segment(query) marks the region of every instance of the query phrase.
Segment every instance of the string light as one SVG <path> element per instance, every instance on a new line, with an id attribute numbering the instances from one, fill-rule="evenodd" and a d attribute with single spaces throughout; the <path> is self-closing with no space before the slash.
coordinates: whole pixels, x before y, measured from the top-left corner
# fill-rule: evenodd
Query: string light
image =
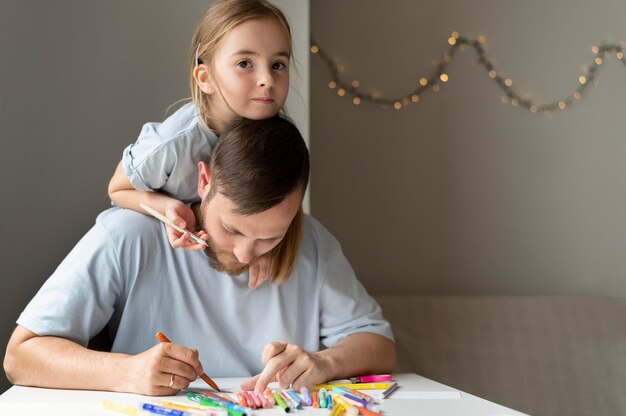
<path id="1" fill-rule="evenodd" d="M 329 89 L 336 90 L 338 96 L 342 97 L 346 96 L 351 97 L 352 102 L 356 107 L 364 101 L 379 105 L 384 108 L 392 108 L 400 110 L 420 101 L 423 94 L 431 90 L 435 93 L 440 91 L 442 85 L 447 84 L 449 80 L 447 67 L 453 60 L 457 50 L 469 47 L 474 49 L 478 57 L 478 63 L 485 68 L 489 77 L 494 80 L 504 93 L 501 97 L 501 102 L 525 109 L 534 114 L 538 113 L 549 114 L 557 110 L 564 110 L 572 107 L 574 103 L 580 100 L 588 87 L 600 84 L 596 72 L 601 65 L 614 54 L 615 58 L 626 66 L 626 60 L 624 56 L 624 45 L 615 43 L 606 43 L 591 48 L 594 58 L 591 65 L 584 65 L 582 75 L 578 76 L 577 88 L 564 99 L 559 99 L 547 104 L 540 103 L 530 97 L 522 96 L 513 89 L 513 82 L 511 78 L 502 77 L 495 67 L 495 60 L 487 58 L 485 50 L 485 36 L 478 36 L 475 40 L 460 36 L 458 32 L 453 32 L 447 39 L 448 47 L 443 56 L 443 60 L 433 60 L 434 71 L 432 75 L 419 77 L 418 86 L 406 94 L 393 98 L 383 98 L 379 91 L 365 93 L 358 80 L 344 81 L 341 76 L 344 71 L 344 66 L 336 63 L 313 41 L 309 51 L 323 60 L 331 72 L 331 80 L 328 84 Z"/>

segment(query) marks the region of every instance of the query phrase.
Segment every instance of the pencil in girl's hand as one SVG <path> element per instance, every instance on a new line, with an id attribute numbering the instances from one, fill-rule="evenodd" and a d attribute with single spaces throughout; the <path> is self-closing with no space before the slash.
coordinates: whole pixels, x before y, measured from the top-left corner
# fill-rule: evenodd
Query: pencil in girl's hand
<path id="1" fill-rule="evenodd" d="M 204 240 L 189 231 L 182 228 L 175 224 L 167 217 L 158 211 L 151 207 L 140 202 L 140 207 L 150 214 L 164 223 L 170 226 L 182 234 L 186 234 L 197 243 L 202 244 L 208 248 L 208 243 Z"/>
<path id="2" fill-rule="evenodd" d="M 200 376 L 208 385 L 219 392 L 221 391 L 216 383 L 209 377 L 203 372 Z M 161 332 L 157 332 L 155 335 L 158 341 L 162 342 L 163 343 L 167 343 L 172 342 Z"/>

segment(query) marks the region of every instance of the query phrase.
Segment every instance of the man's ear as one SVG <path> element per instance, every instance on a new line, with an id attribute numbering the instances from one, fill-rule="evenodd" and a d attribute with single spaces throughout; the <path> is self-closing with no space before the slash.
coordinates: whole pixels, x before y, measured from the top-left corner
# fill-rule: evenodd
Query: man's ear
<path id="1" fill-rule="evenodd" d="M 208 165 L 203 162 L 198 162 L 198 194 L 201 199 L 204 199 L 206 195 L 210 190 L 211 184 L 211 171 Z"/>
<path id="2" fill-rule="evenodd" d="M 202 92 L 208 94 L 212 94 L 215 90 L 210 72 L 208 66 L 205 64 L 199 64 L 194 68 L 193 72 L 193 76 Z"/>

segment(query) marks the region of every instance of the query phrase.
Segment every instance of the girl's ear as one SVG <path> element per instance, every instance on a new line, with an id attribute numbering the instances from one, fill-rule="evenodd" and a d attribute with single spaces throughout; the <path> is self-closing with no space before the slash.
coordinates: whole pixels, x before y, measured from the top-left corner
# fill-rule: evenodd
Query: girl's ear
<path id="1" fill-rule="evenodd" d="M 215 91 L 209 69 L 206 64 L 200 64 L 195 67 L 193 72 L 193 76 L 202 92 L 206 94 L 211 94 Z"/>
<path id="2" fill-rule="evenodd" d="M 203 162 L 198 162 L 198 194 L 201 199 L 204 199 L 206 195 L 209 191 L 211 186 L 211 170 L 207 164 Z"/>

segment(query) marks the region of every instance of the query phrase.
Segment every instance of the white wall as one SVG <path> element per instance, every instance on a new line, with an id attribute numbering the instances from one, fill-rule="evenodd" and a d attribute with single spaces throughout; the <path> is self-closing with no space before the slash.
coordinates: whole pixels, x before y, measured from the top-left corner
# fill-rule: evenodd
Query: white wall
<path id="1" fill-rule="evenodd" d="M 107 185 L 124 147 L 135 140 L 144 122 L 162 120 L 165 111 L 170 104 L 189 95 L 187 83 L 187 59 L 192 33 L 201 15 L 211 2 L 177 2 L 165 0 L 62 1 L 56 2 L 0 0 L 0 190 L 0 266 L 0 346 L 5 344 L 22 309 L 82 235 L 92 226 L 98 213 L 109 207 Z M 295 55 L 301 63 L 300 73 L 292 78 L 292 85 L 302 98 L 295 101 L 294 119 L 308 138 L 306 111 L 308 104 L 308 0 L 279 0 L 277 4 L 284 9 L 294 29 Z M 0 392 L 9 386 L 0 375 Z"/>
<path id="2" fill-rule="evenodd" d="M 582 293 L 626 296 L 624 245 L 626 241 L 626 144 L 623 122 L 626 111 L 626 67 L 612 57 L 599 72 L 600 83 L 574 108 L 546 117 L 500 103 L 501 91 L 476 62 L 477 55 L 469 49 L 459 52 L 449 69 L 450 80 L 438 94 L 425 94 L 417 105 L 398 111 L 364 103 L 357 107 L 326 87 L 330 75 L 318 57 L 311 57 L 313 195 L 312 213 L 336 233 L 362 281 L 374 293 L 499 293 L 503 294 Z M 626 41 L 626 2 L 614 0 L 584 1 L 551 1 L 447 0 L 436 2 L 353 0 L 317 0 L 312 9 L 312 33 L 321 46 L 344 66 L 346 80 L 358 79 L 366 90 L 376 90 L 386 97 L 399 96 L 416 87 L 420 77 L 432 72 L 431 60 L 443 57 L 450 32 L 487 37 L 488 55 L 496 59 L 496 66 L 513 79 L 515 88 L 547 102 L 570 94 L 577 86 L 581 67 L 594 59 L 590 48 L 604 40 Z"/>

